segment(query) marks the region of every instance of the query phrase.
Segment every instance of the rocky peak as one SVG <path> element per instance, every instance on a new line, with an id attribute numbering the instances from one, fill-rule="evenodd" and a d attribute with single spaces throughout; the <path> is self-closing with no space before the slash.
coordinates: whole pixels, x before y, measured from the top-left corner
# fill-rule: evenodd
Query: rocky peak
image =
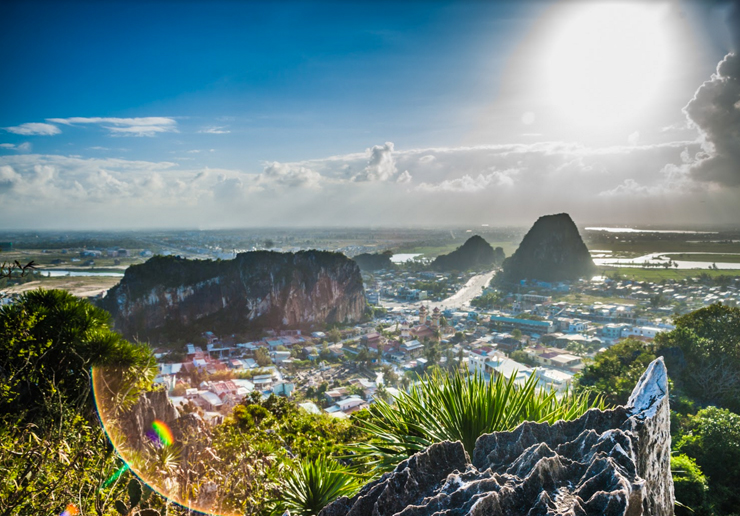
<path id="1" fill-rule="evenodd" d="M 315 324 L 357 322 L 364 316 L 365 304 L 363 283 L 357 264 L 342 254 L 322 251 L 307 251 L 292 253 L 258 251 L 239 254 L 235 259 L 226 261 L 194 260 L 172 257 L 155 257 L 143 264 L 129 267 L 120 284 L 111 289 L 100 304 L 113 315 L 116 329 L 128 337 L 151 338 L 155 335 L 187 331 L 195 332 L 217 328 L 225 333 L 241 332 L 250 327 L 296 327 Z"/>
<path id="2" fill-rule="evenodd" d="M 628 405 L 609 410 L 591 409 L 579 419 L 552 424 L 524 423 L 511 432 L 498 432 L 481 436 L 476 443 L 472 461 L 466 454 L 461 443 L 443 442 L 434 445 L 398 465 L 394 471 L 367 485 L 354 498 L 341 498 L 325 508 L 319 516 L 466 515 L 542 515 L 603 516 L 672 515 L 674 506 L 673 485 L 670 469 L 670 429 L 667 376 L 664 362 L 660 358 L 651 363 L 634 390 Z"/>
<path id="3" fill-rule="evenodd" d="M 491 267 L 496 264 L 500 264 L 504 258 L 503 248 L 497 248 L 494 250 L 488 242 L 479 235 L 474 235 L 468 239 L 465 243 L 454 251 L 446 255 L 440 255 L 432 262 L 431 267 L 436 270 L 445 271 L 457 270 L 462 271 L 473 268 L 486 267 Z"/>
<path id="4" fill-rule="evenodd" d="M 591 275 L 595 270 L 595 266 L 588 250 L 582 239 L 574 222 L 567 213 L 540 217 L 525 236 L 515 253 L 503 262 L 504 278 L 510 281 L 518 281 L 524 279 L 535 279 L 545 281 L 555 281 L 572 280 Z"/>

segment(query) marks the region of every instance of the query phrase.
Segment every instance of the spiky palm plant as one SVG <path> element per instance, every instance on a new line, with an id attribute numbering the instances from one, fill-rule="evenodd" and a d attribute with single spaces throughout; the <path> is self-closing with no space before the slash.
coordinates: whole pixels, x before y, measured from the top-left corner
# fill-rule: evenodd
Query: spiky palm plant
<path id="1" fill-rule="evenodd" d="M 590 408 L 604 406 L 602 399 L 589 400 L 588 394 L 578 395 L 567 393 L 559 397 L 555 391 L 537 387 L 537 379 L 533 374 L 521 385 L 516 384 L 516 373 L 508 379 L 502 376 L 488 382 L 479 373 L 468 377 L 458 372 L 450 375 L 436 373 L 395 399 L 393 405 L 378 399 L 369 409 L 370 416 L 357 422 L 371 437 L 369 441 L 351 446 L 354 457 L 365 458 L 380 473 L 393 469 L 399 462 L 437 442 L 447 440 L 461 442 L 471 458 L 477 438 L 486 433 L 512 430 L 523 421 L 550 422 L 577 418 Z"/>
<path id="2" fill-rule="evenodd" d="M 280 492 L 279 499 L 273 510 L 273 514 L 282 514 L 287 508 L 292 516 L 312 516 L 318 514 L 322 508 L 341 496 L 352 496 L 361 485 L 360 478 L 342 468 L 336 461 L 324 457 L 320 457 L 314 461 L 305 459 L 295 462 L 293 468 L 287 472 Z"/>

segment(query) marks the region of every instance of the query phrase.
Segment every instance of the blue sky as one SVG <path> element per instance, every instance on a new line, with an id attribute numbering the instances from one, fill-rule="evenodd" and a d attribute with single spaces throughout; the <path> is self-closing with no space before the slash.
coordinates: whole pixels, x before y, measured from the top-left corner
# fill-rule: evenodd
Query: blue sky
<path id="1" fill-rule="evenodd" d="M 213 227 L 248 225 L 368 225 L 521 223 L 549 210 L 568 211 L 591 221 L 640 222 L 661 213 L 666 221 L 695 220 L 698 208 L 703 223 L 740 220 L 737 204 L 739 179 L 727 167 L 740 141 L 707 141 L 707 135 L 720 136 L 736 123 L 733 109 L 721 129 L 701 114 L 717 99 L 704 90 L 707 106 L 697 100 L 693 116 L 683 110 L 733 47 L 731 28 L 732 3 L 658 2 L 617 3 L 613 14 L 593 10 L 594 2 L 204 2 L 5 2 L 0 20 L 4 80 L 0 82 L 0 206 L 0 226 L 85 228 L 166 226 Z M 642 105 L 618 96 L 631 87 L 652 92 Z M 599 55 L 571 56 L 614 28 L 612 39 L 594 43 Z M 717 84 L 732 89 L 735 66 L 731 58 Z M 582 103 L 577 76 L 584 71 L 590 103 Z M 630 40 L 660 31 L 661 40 L 647 39 L 631 51 Z M 631 65 L 659 45 L 654 59 L 640 68 Z M 648 199 L 654 211 L 643 208 Z"/>

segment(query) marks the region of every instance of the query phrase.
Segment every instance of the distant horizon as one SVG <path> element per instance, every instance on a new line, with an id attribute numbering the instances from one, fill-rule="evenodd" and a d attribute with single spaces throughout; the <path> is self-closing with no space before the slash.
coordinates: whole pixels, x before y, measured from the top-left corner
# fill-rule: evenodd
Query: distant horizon
<path id="1" fill-rule="evenodd" d="M 156 228 L 312 227 L 457 227 L 469 225 L 525 226 L 542 214 L 568 212 L 579 224 L 662 225 L 726 225 L 740 220 L 740 1 L 667 0 L 446 2 L 426 1 L 403 3 L 313 1 L 269 3 L 232 1 L 60 2 L 9 0 L 0 27 L 0 44 L 6 51 L 0 95 L 0 229 L 117 230 Z"/>

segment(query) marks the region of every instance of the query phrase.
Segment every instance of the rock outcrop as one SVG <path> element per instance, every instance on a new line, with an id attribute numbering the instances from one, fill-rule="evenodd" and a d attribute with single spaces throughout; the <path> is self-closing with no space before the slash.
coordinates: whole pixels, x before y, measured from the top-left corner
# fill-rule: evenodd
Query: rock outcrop
<path id="1" fill-rule="evenodd" d="M 317 251 L 286 253 L 259 251 L 238 254 L 235 259 L 226 261 L 190 260 L 174 257 L 155 257 L 142 264 L 128 268 L 120 284 L 111 289 L 100 305 L 112 314 L 116 330 L 128 337 L 150 338 L 157 334 L 183 335 L 188 329 L 201 331 L 216 328 L 221 332 L 242 332 L 250 328 L 265 327 L 298 327 L 314 324 L 356 322 L 363 318 L 366 303 L 360 271 L 356 263 L 340 253 Z"/>
<path id="2" fill-rule="evenodd" d="M 603 411 L 594 408 L 578 419 L 552 424 L 523 423 L 513 431 L 483 435 L 477 441 L 472 459 L 467 456 L 461 443 L 441 442 L 399 464 L 394 471 L 367 485 L 353 498 L 341 498 L 323 509 L 319 516 L 373 516 L 552 515 L 575 516 L 594 515 L 653 516 L 672 515 L 674 506 L 673 485 L 670 470 L 670 431 L 667 372 L 662 359 L 656 359 L 648 368 L 635 388 L 627 406 Z"/>
<path id="3" fill-rule="evenodd" d="M 503 248 L 497 248 L 494 250 L 487 241 L 478 235 L 474 235 L 468 239 L 465 243 L 454 251 L 446 255 L 440 255 L 432 262 L 431 267 L 436 270 L 443 271 L 450 271 L 454 270 L 461 271 L 477 268 L 489 268 L 501 263 L 504 259 Z"/>
<path id="4" fill-rule="evenodd" d="M 363 271 L 374 271 L 384 269 L 393 269 L 393 264 L 391 260 L 393 253 L 389 251 L 381 253 L 363 253 L 353 257 L 353 259 Z"/>
<path id="5" fill-rule="evenodd" d="M 515 253 L 503 262 L 504 278 L 509 281 L 518 281 L 524 279 L 534 279 L 544 281 L 556 281 L 573 280 L 591 275 L 596 269 L 587 247 L 584 243 L 574 222 L 567 213 L 540 217 L 525 236 Z"/>

